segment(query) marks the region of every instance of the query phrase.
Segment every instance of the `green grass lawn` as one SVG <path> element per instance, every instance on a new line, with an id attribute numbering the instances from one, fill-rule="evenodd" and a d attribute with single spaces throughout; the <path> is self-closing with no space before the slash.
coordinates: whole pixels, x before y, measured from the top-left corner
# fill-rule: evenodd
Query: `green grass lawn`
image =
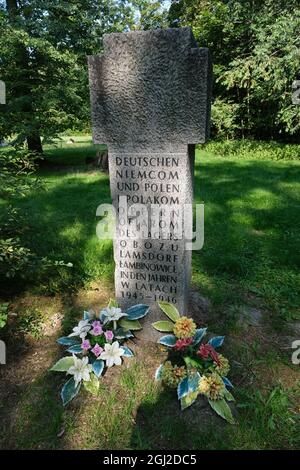
<path id="1" fill-rule="evenodd" d="M 195 202 L 205 202 L 205 242 L 202 251 L 193 252 L 193 283 L 218 306 L 236 306 L 243 303 L 245 296 L 254 294 L 261 304 L 269 309 L 274 321 L 300 319 L 300 277 L 299 273 L 300 259 L 299 247 L 300 243 L 300 161 L 241 161 L 237 158 L 222 158 L 197 149 L 195 171 Z M 96 152 L 86 136 L 79 144 L 46 149 L 47 161 L 55 165 L 55 169 L 49 168 L 39 173 L 46 189 L 19 201 L 22 212 L 27 215 L 31 230 L 28 234 L 28 241 L 34 251 L 41 255 L 74 263 L 74 270 L 61 270 L 58 279 L 53 278 L 50 286 L 52 290 L 70 287 L 75 289 L 80 284 L 103 276 L 113 281 L 113 262 L 112 243 L 98 240 L 96 236 L 96 209 L 99 204 L 110 202 L 109 176 L 83 164 L 85 157 Z"/>
<path id="2" fill-rule="evenodd" d="M 285 162 L 242 160 L 235 158 L 223 158 L 198 151 L 195 171 L 196 201 L 205 201 L 205 241 L 203 250 L 193 253 L 193 272 L 194 282 L 217 304 L 234 306 L 243 302 L 246 296 L 254 295 L 260 304 L 268 308 L 275 322 L 281 319 L 300 319 L 300 276 L 299 272 L 300 260 L 300 220 L 298 216 L 300 207 L 300 162 L 283 161 Z"/>
<path id="3" fill-rule="evenodd" d="M 46 147 L 47 166 L 38 172 L 45 188 L 16 201 L 28 221 L 27 243 L 38 255 L 73 263 L 73 268 L 61 268 L 27 283 L 12 302 L 19 311 L 30 312 L 31 320 L 27 323 L 26 352 L 17 352 L 7 378 L 7 392 L 0 404 L 6 426 L 0 437 L 4 448 L 96 448 L 197 449 L 296 448 L 300 445 L 297 427 L 299 412 L 299 367 L 290 365 L 289 352 L 281 352 L 275 340 L 292 321 L 300 319 L 299 245 L 300 241 L 300 162 L 245 159 L 222 157 L 197 149 L 195 171 L 195 202 L 205 202 L 205 242 L 202 250 L 193 254 L 193 286 L 210 302 L 209 329 L 217 333 L 227 332 L 228 339 L 225 351 L 232 362 L 231 376 L 235 384 L 237 425 L 231 426 L 210 415 L 200 423 L 192 409 L 180 414 L 175 399 L 152 381 L 153 373 L 162 355 L 154 346 L 142 348 L 136 346 L 137 357 L 121 368 L 115 368 L 102 380 L 99 396 L 95 398 L 84 394 L 64 411 L 59 399 L 59 390 L 62 379 L 47 371 L 62 351 L 54 342 L 60 330 L 44 335 L 40 317 L 41 311 L 50 323 L 59 311 L 62 315 L 62 329 L 65 333 L 95 295 L 101 303 L 113 293 L 113 258 L 112 243 L 98 240 L 96 236 L 96 209 L 99 204 L 110 201 L 109 176 L 85 164 L 85 158 L 96 153 L 89 136 L 78 137 L 75 144 L 67 144 L 68 138 L 54 146 Z M 252 307 L 264 312 L 264 325 L 254 332 L 241 327 L 238 322 L 241 310 Z M 94 281 L 100 290 L 93 291 Z M 35 325 L 34 335 L 30 325 Z"/>

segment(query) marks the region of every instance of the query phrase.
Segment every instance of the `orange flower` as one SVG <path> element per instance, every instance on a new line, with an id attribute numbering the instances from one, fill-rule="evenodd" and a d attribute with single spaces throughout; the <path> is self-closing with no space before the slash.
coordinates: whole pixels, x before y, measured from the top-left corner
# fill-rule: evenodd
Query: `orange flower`
<path id="1" fill-rule="evenodd" d="M 181 339 L 193 337 L 195 335 L 196 329 L 196 325 L 192 319 L 184 316 L 181 317 L 181 318 L 176 321 L 174 328 L 174 333 L 176 337 Z"/>

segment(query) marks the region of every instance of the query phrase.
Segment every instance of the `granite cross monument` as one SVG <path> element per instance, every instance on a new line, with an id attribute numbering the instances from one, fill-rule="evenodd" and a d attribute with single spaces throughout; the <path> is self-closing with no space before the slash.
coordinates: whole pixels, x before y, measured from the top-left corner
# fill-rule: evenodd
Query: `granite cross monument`
<path id="1" fill-rule="evenodd" d="M 118 214 L 118 223 L 121 223 L 120 200 L 125 198 L 128 207 L 139 204 L 154 211 L 159 208 L 161 218 L 158 231 L 163 221 L 164 208 L 175 210 L 193 202 L 193 168 L 196 143 L 204 143 L 207 139 L 209 130 L 211 75 L 211 65 L 209 51 L 205 48 L 198 48 L 190 28 L 180 28 L 108 34 L 104 36 L 104 53 L 88 57 L 94 143 L 108 145 L 110 181 L 113 204 Z M 186 313 L 191 266 L 191 251 L 186 249 L 184 235 L 180 238 L 174 233 L 174 213 L 167 223 L 173 227 L 168 237 L 154 235 L 155 224 L 147 229 L 148 237 L 128 236 L 134 217 L 122 220 L 122 230 L 118 230 L 114 242 L 116 300 L 123 308 L 138 303 L 148 304 L 152 306 L 148 322 L 156 321 L 160 316 L 155 302 L 162 300 L 174 303 L 182 314 Z M 145 325 L 146 336 L 151 337 L 150 329 Z"/>

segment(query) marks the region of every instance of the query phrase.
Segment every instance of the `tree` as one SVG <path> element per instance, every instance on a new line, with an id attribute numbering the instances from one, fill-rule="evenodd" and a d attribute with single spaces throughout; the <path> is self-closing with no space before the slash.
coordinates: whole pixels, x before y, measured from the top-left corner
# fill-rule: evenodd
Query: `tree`
<path id="1" fill-rule="evenodd" d="M 210 47 L 213 57 L 215 81 L 214 85 L 213 128 L 223 137 L 253 137 L 263 139 L 275 138 L 298 139 L 300 134 L 300 108 L 291 104 L 291 94 L 292 82 L 296 79 L 300 69 L 300 10 L 298 0 L 181 0 L 172 3 L 169 13 L 169 21 L 172 26 L 190 25 L 200 46 Z"/>
<path id="2" fill-rule="evenodd" d="M 0 135 L 7 137 L 16 136 L 16 143 L 27 140 L 29 150 L 42 153 L 41 135 L 47 141 L 66 129 L 82 125 L 88 125 L 89 117 L 89 98 L 86 59 L 86 55 L 100 51 L 102 34 L 107 32 L 128 30 L 134 20 L 132 10 L 125 1 L 105 0 L 78 1 L 38 0 L 11 0 L 0 4 L 0 26 L 1 30 L 0 45 L 0 77 L 6 83 L 7 95 L 7 104 L 5 112 L 0 116 Z"/>
<path id="3" fill-rule="evenodd" d="M 135 12 L 135 22 L 131 29 L 140 29 L 145 30 L 161 28 L 168 27 L 168 9 L 165 1 L 134 0 L 131 3 Z"/>

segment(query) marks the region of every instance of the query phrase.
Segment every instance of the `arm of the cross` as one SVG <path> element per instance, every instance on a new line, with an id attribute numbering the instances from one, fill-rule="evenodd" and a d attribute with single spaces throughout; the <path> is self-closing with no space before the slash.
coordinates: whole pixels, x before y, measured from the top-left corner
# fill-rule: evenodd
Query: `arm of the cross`
<path id="1" fill-rule="evenodd" d="M 162 143 L 202 143 L 208 139 L 211 95 L 211 82 L 212 76 L 210 54 L 207 48 L 198 48 L 190 28 L 138 31 L 122 34 L 114 33 L 104 37 L 104 54 L 88 57 L 91 96 L 94 143 Z"/>

